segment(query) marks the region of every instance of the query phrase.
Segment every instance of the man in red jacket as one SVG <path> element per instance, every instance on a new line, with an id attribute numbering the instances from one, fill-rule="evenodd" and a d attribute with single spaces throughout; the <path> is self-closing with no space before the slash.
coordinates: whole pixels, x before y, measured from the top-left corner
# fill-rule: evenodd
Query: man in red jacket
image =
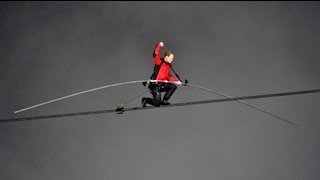
<path id="1" fill-rule="evenodd" d="M 168 101 L 177 88 L 175 84 L 179 85 L 183 83 L 176 78 L 172 76 L 171 75 L 170 71 L 171 67 L 171 63 L 172 63 L 174 58 L 174 54 L 170 51 L 165 52 L 165 54 L 163 58 L 160 57 L 160 53 L 161 49 L 164 45 L 164 42 L 159 42 L 154 49 L 153 58 L 156 65 L 154 71 L 153 77 L 151 79 L 166 81 L 171 81 L 169 82 L 160 82 L 152 84 L 149 88 L 150 88 L 150 92 L 153 96 L 153 98 L 145 98 L 147 97 L 142 98 L 142 106 L 146 108 L 146 104 L 151 104 L 151 105 L 159 107 L 161 105 L 167 105 L 171 104 Z M 163 100 L 161 100 L 161 92 L 165 92 L 165 94 L 163 98 Z"/>

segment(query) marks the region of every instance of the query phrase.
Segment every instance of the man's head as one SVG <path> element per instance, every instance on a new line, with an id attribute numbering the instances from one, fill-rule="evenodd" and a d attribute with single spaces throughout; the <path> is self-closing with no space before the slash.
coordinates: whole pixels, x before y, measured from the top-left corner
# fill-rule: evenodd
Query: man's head
<path id="1" fill-rule="evenodd" d="M 174 58 L 174 54 L 170 51 L 167 51 L 164 56 L 164 61 L 171 64 Z"/>

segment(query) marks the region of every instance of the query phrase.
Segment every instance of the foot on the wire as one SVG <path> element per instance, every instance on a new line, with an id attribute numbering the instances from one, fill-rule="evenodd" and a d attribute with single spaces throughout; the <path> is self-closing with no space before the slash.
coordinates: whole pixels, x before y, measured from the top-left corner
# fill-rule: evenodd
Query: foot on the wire
<path id="1" fill-rule="evenodd" d="M 169 105 L 172 104 L 167 101 L 167 100 L 163 100 L 161 103 L 161 105 Z"/>

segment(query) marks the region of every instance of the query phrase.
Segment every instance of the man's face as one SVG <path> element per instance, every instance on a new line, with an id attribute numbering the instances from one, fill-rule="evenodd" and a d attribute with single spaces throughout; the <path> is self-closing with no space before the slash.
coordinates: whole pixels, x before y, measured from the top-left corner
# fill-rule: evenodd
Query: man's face
<path id="1" fill-rule="evenodd" d="M 168 55 L 170 56 L 165 56 L 164 60 L 168 63 L 172 63 L 173 59 L 174 59 L 174 55 L 172 54 Z"/>

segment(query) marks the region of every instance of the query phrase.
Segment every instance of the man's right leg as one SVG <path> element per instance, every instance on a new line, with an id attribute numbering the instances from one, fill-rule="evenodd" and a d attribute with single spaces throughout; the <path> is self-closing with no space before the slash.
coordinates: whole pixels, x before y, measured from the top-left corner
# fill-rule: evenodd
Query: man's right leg
<path id="1" fill-rule="evenodd" d="M 152 88 L 151 93 L 153 96 L 153 98 L 142 98 L 142 103 L 145 108 L 146 104 L 148 104 L 158 107 L 161 105 L 161 92 L 160 92 L 158 87 L 154 87 L 156 88 Z"/>

